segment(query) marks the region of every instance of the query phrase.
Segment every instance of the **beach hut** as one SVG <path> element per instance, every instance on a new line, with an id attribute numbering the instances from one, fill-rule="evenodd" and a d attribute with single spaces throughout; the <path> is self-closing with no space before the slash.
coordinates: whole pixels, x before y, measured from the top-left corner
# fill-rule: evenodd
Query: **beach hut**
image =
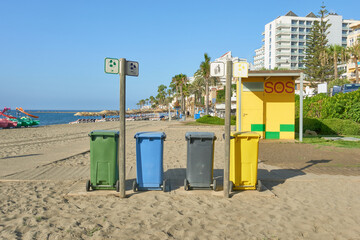
<path id="1" fill-rule="evenodd" d="M 241 101 L 237 97 L 237 116 L 239 116 L 239 104 L 241 107 L 241 132 L 248 131 L 257 132 L 262 138 L 269 139 L 295 139 L 295 80 L 300 77 L 301 72 L 300 70 L 294 71 L 288 71 L 249 71 L 248 78 L 241 78 L 241 85 L 239 90 L 241 91 Z M 237 121 L 237 129 L 239 129 L 239 121 Z"/>

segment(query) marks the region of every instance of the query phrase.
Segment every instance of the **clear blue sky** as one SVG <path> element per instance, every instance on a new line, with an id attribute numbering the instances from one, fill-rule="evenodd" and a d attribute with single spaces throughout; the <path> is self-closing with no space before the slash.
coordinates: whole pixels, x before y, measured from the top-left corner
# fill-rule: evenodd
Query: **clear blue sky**
<path id="1" fill-rule="evenodd" d="M 213 60 L 228 51 L 232 51 L 233 56 L 245 58 L 252 62 L 255 49 L 260 47 L 264 25 L 291 10 L 299 16 L 305 16 L 311 11 L 317 14 L 322 4 L 321 0 L 235 1 L 189 0 L 175 1 L 171 0 L 157 1 L 142 0 L 138 1 L 83 1 L 63 0 L 54 1 L 0 0 L 0 107 L 22 107 L 26 109 L 92 109 L 96 110 L 111 109 L 119 109 L 119 75 L 104 74 L 104 57 L 123 58 L 139 62 L 139 77 L 127 77 L 127 107 L 135 108 L 138 101 L 157 94 L 157 87 L 161 84 L 169 85 L 172 76 L 182 73 L 192 76 L 203 59 L 203 55 L 206 51 Z M 360 3 L 356 1 L 344 2 L 332 0 L 324 2 L 328 10 L 337 13 L 347 19 L 360 19 Z"/>

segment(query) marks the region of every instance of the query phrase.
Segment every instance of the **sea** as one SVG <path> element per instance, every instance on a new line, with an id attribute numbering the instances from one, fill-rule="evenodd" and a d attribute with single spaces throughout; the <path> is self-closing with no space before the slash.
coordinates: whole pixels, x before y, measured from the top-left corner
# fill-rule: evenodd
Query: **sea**
<path id="1" fill-rule="evenodd" d="M 90 118 L 90 117 L 85 117 L 73 116 L 78 112 L 98 112 L 101 110 L 27 110 L 25 109 L 26 112 L 39 117 L 37 120 L 41 120 L 39 126 L 51 125 L 62 124 L 67 124 L 71 122 L 75 121 L 80 118 Z M 15 117 L 21 117 L 26 116 L 26 115 L 15 110 L 10 110 L 9 114 Z M 91 117 L 97 119 L 101 119 L 100 115 L 99 117 Z"/>
<path id="2" fill-rule="evenodd" d="M 53 125 L 60 124 L 67 124 L 74 121 L 78 120 L 80 118 L 86 119 L 87 118 L 96 119 L 100 119 L 103 117 L 99 116 L 84 117 L 80 116 L 73 116 L 78 112 L 99 112 L 102 110 L 29 110 L 23 109 L 28 113 L 39 117 L 35 120 L 40 120 L 40 122 L 39 126 Z M 6 114 L 11 115 L 15 117 L 21 117 L 26 116 L 26 115 L 15 110 L 11 110 L 6 113 Z M 131 117 L 137 115 L 126 115 L 126 117 Z M 166 116 L 168 115 L 163 113 L 159 115 L 162 116 Z"/>

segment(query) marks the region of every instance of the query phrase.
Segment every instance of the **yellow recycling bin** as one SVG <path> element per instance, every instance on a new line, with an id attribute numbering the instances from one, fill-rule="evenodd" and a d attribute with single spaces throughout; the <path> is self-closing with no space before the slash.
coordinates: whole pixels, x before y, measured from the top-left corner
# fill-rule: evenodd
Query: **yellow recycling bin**
<path id="1" fill-rule="evenodd" d="M 229 177 L 230 191 L 235 190 L 245 190 L 256 189 L 261 190 L 261 182 L 257 181 L 258 159 L 258 151 L 259 141 L 260 135 L 256 133 L 252 132 L 231 132 L 230 149 L 230 160 Z"/>

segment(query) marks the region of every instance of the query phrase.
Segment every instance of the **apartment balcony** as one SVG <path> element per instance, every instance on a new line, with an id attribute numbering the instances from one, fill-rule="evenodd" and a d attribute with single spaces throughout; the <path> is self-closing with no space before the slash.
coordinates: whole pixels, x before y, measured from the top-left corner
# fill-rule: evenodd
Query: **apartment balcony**
<path id="1" fill-rule="evenodd" d="M 354 78 L 356 77 L 356 73 L 350 73 L 349 77 Z"/>
<path id="2" fill-rule="evenodd" d="M 263 37 L 262 42 L 265 42 L 265 38 L 264 39 Z"/>
<path id="3" fill-rule="evenodd" d="M 290 68 L 290 64 L 289 64 L 279 63 L 281 64 L 276 64 L 276 67 L 281 68 L 291 69 Z"/>
<path id="4" fill-rule="evenodd" d="M 263 37 L 265 34 L 265 32 L 262 32 Z"/>
<path id="5" fill-rule="evenodd" d="M 274 46 L 278 49 L 290 49 L 291 45 L 289 44 L 277 44 Z"/>
<path id="6" fill-rule="evenodd" d="M 278 25 L 277 23 L 276 28 L 289 27 L 292 25 L 288 24 L 281 23 L 279 24 Z"/>
<path id="7" fill-rule="evenodd" d="M 280 38 L 276 38 L 275 42 L 289 42 L 292 40 L 289 38 L 282 37 Z"/>
<path id="8" fill-rule="evenodd" d="M 254 60 L 255 61 L 263 61 L 264 59 L 264 57 L 256 57 L 255 55 Z"/>
<path id="9" fill-rule="evenodd" d="M 277 64 L 281 64 L 281 63 L 285 64 L 289 64 L 290 60 L 289 62 L 289 59 L 276 59 L 275 63 Z"/>
<path id="10" fill-rule="evenodd" d="M 353 62 L 347 64 L 347 69 L 350 70 L 351 69 L 355 69 L 355 63 Z"/>
<path id="11" fill-rule="evenodd" d="M 280 31 L 276 31 L 276 35 L 283 35 L 281 34 L 286 35 L 284 34 L 290 35 L 291 33 L 291 31 L 289 30 L 278 30 Z"/>
<path id="12" fill-rule="evenodd" d="M 290 51 L 277 51 L 275 55 L 278 56 L 289 56 L 290 55 Z"/>

